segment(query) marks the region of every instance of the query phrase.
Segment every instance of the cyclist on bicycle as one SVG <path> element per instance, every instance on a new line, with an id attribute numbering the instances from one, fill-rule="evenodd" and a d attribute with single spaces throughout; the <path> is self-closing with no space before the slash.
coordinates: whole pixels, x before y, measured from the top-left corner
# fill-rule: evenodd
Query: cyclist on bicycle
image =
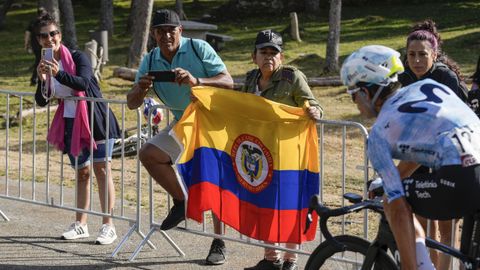
<path id="1" fill-rule="evenodd" d="M 422 80 L 401 89 L 396 75 L 403 72 L 404 68 L 399 58 L 400 54 L 394 50 L 383 46 L 373 45 L 361 48 L 350 55 L 345 61 L 341 69 L 341 79 L 362 115 L 371 118 L 377 118 L 370 132 L 368 140 L 368 156 L 374 168 L 382 178 L 386 196 L 385 211 L 399 249 L 403 269 L 434 269 L 425 246 L 425 235 L 422 228 L 414 218 L 412 212 L 428 218 L 437 219 L 446 219 L 459 218 L 480 209 L 480 165 L 480 120 L 448 87 L 429 79 Z M 422 164 L 435 169 L 433 173 L 428 173 L 410 178 L 411 173 Z M 401 161 L 395 167 L 394 159 Z"/>

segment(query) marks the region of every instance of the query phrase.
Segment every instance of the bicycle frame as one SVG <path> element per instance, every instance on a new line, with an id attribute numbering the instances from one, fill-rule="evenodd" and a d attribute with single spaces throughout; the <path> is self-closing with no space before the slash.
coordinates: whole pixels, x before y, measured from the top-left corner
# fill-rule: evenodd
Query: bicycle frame
<path id="1" fill-rule="evenodd" d="M 345 193 L 344 198 L 355 204 L 334 209 L 331 209 L 321 204 L 317 196 L 312 197 L 309 208 L 306 224 L 306 231 L 311 223 L 311 214 L 314 209 L 320 217 L 320 229 L 325 238 L 329 242 L 340 251 L 346 251 L 345 245 L 334 238 L 328 230 L 327 222 L 330 217 L 340 216 L 359 211 L 369 209 L 381 215 L 380 222 L 376 237 L 372 242 L 367 252 L 362 266 L 362 270 L 372 269 L 372 267 L 380 250 L 386 251 L 389 250 L 393 256 L 396 263 L 400 268 L 400 256 L 394 238 L 393 233 L 390 228 L 387 221 L 383 210 L 382 199 L 379 197 L 372 199 L 363 200 L 361 195 L 350 193 Z M 426 237 L 426 246 L 440 251 L 458 259 L 462 262 L 466 270 L 477 269 L 480 265 L 480 212 L 472 216 L 468 216 L 464 218 L 464 222 L 461 239 L 461 246 L 460 250 L 454 248 L 443 244 L 432 239 Z"/>
<path id="2" fill-rule="evenodd" d="M 371 244 L 369 248 L 361 269 L 364 270 L 372 269 L 380 249 L 385 251 L 390 250 L 394 258 L 394 260 L 400 268 L 400 255 L 394 240 L 393 232 L 391 231 L 387 221 L 382 210 L 381 217 L 379 227 L 375 240 Z"/>

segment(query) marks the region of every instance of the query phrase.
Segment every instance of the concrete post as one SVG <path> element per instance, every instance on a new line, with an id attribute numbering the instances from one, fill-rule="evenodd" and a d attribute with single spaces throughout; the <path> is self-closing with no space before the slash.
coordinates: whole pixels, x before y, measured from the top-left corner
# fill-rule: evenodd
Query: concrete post
<path id="1" fill-rule="evenodd" d="M 96 41 L 92 39 L 88 42 L 85 43 L 85 52 L 87 55 L 91 63 L 93 70 L 97 65 L 97 51 L 98 45 Z"/>
<path id="2" fill-rule="evenodd" d="M 291 35 L 292 39 L 297 41 L 300 42 L 301 42 L 300 34 L 299 29 L 298 18 L 296 12 L 291 12 L 290 14 L 291 24 L 290 22 L 291 30 Z"/>
<path id="3" fill-rule="evenodd" d="M 89 31 L 90 35 L 90 38 L 94 40 L 99 44 L 97 45 L 103 47 L 103 51 L 102 64 L 107 64 L 105 63 L 109 61 L 108 50 L 108 31 L 106 30 L 91 30 Z"/>

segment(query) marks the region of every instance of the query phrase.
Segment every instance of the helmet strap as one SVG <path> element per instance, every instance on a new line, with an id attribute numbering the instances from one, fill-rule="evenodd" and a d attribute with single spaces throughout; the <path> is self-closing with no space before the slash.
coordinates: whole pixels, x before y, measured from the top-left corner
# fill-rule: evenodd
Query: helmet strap
<path id="1" fill-rule="evenodd" d="M 367 118 L 373 118 L 377 116 L 378 114 L 375 109 L 375 108 L 370 101 L 372 101 L 366 96 L 369 95 L 368 91 L 361 90 L 357 96 L 357 98 L 362 105 L 365 109 L 363 112 L 363 116 L 364 116 Z"/>
<path id="2" fill-rule="evenodd" d="M 383 86 L 379 86 L 376 92 L 371 101 L 371 105 L 374 110 L 376 113 L 377 115 L 378 113 L 375 108 L 375 104 L 381 93 L 385 87 Z"/>

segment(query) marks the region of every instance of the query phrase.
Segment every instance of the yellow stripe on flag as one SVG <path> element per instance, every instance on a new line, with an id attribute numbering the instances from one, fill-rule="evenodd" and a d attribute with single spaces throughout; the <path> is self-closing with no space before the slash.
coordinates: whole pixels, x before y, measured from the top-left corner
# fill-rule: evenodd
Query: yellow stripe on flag
<path id="1" fill-rule="evenodd" d="M 275 170 L 300 170 L 307 169 L 312 172 L 319 172 L 317 134 L 315 121 L 311 120 L 302 107 L 294 107 L 274 102 L 252 94 L 211 87 L 194 87 L 191 92 L 198 100 L 190 104 L 185 111 L 182 118 L 173 129 L 178 140 L 185 146 L 185 151 L 176 163 L 184 163 L 190 160 L 198 147 L 208 147 L 217 149 L 230 154 L 235 139 L 244 133 L 258 138 L 270 152 L 273 158 L 273 166 Z"/>

